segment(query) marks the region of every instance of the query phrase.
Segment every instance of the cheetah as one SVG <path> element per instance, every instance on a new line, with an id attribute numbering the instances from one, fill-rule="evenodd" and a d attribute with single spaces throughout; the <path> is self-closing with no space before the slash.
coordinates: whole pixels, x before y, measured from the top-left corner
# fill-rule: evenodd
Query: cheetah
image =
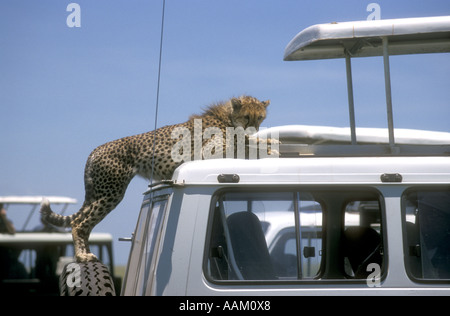
<path id="1" fill-rule="evenodd" d="M 186 123 L 167 126 L 142 134 L 127 137 L 106 143 L 94 149 L 87 159 L 84 176 L 85 188 L 85 200 L 80 210 L 72 215 L 64 216 L 53 213 L 47 200 L 43 201 L 41 207 L 41 216 L 43 221 L 53 225 L 71 228 L 77 262 L 94 262 L 98 260 L 94 254 L 90 252 L 88 241 L 89 236 L 93 228 L 120 203 L 130 182 L 136 175 L 155 180 L 171 179 L 174 171 L 184 161 L 174 161 L 173 156 L 173 147 L 180 141 L 171 134 L 178 129 L 183 128 L 193 132 L 196 120 L 201 119 L 203 132 L 208 127 L 218 128 L 225 136 L 227 127 L 244 128 L 253 127 L 258 130 L 262 121 L 266 118 L 267 107 L 271 101 L 261 101 L 249 96 L 241 96 L 227 101 L 211 105 L 200 115 L 192 115 Z M 204 149 L 214 138 L 201 141 Z M 192 150 L 194 146 L 194 140 L 190 139 Z M 228 142 L 221 142 L 225 148 Z M 190 154 L 194 156 L 194 149 Z M 186 157 L 186 161 L 193 157 Z"/>

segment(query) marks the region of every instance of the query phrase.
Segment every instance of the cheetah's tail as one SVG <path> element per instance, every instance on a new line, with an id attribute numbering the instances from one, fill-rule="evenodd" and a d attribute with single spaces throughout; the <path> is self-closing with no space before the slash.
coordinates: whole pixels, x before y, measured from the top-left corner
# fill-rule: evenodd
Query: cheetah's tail
<path id="1" fill-rule="evenodd" d="M 50 207 L 50 203 L 48 199 L 44 198 L 41 203 L 41 207 L 40 211 L 43 222 L 60 227 L 70 227 L 71 219 L 72 221 L 72 216 L 65 216 L 57 214 L 52 211 Z"/>

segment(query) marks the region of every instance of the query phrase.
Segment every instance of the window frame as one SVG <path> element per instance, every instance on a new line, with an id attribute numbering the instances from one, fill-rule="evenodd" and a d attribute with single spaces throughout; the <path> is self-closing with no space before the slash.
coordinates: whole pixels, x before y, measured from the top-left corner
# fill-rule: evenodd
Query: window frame
<path id="1" fill-rule="evenodd" d="M 224 187 L 217 190 L 212 196 L 208 218 L 208 225 L 206 233 L 202 270 L 204 277 L 209 283 L 222 286 L 229 285 L 253 286 L 262 285 L 309 285 L 332 284 L 363 284 L 367 287 L 367 279 L 359 279 L 351 278 L 342 271 L 340 278 L 323 278 L 326 271 L 327 257 L 329 254 L 326 241 L 328 232 L 326 227 L 330 211 L 319 198 L 314 200 L 322 205 L 322 227 L 321 231 L 322 241 L 322 255 L 320 267 L 315 278 L 311 279 L 303 279 L 288 280 L 284 279 L 264 280 L 222 280 L 214 279 L 209 273 L 208 267 L 210 256 L 210 251 L 214 218 L 216 206 L 223 195 L 227 193 L 240 193 L 244 192 L 253 193 L 259 193 L 288 192 L 294 194 L 298 194 L 304 192 L 312 193 L 316 197 L 317 192 L 321 195 L 328 193 L 357 192 L 355 198 L 348 199 L 343 206 L 352 201 L 359 201 L 358 198 L 364 193 L 369 195 L 371 194 L 379 200 L 381 223 L 381 245 L 383 253 L 380 280 L 384 281 L 387 275 L 388 259 L 388 245 L 386 219 L 386 212 L 384 196 L 378 188 L 374 186 L 342 185 L 289 185 L 287 186 L 280 186 L 276 188 L 264 186 L 242 187 L 243 186 Z M 340 210 L 339 215 L 341 220 L 340 227 L 340 235 L 345 227 L 345 207 Z M 342 259 L 341 267 L 344 268 L 344 263 Z"/>

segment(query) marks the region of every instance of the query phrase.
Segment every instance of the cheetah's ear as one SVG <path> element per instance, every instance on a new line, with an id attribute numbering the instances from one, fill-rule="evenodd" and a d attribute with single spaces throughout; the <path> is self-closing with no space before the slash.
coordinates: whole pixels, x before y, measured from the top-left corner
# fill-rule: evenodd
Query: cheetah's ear
<path id="1" fill-rule="evenodd" d="M 230 101 L 233 109 L 233 111 L 239 111 L 241 109 L 242 105 L 241 100 L 240 100 L 236 98 L 232 98 Z"/>
<path id="2" fill-rule="evenodd" d="M 270 100 L 265 100 L 267 101 L 263 101 L 262 104 L 267 108 L 269 106 L 270 102 Z"/>

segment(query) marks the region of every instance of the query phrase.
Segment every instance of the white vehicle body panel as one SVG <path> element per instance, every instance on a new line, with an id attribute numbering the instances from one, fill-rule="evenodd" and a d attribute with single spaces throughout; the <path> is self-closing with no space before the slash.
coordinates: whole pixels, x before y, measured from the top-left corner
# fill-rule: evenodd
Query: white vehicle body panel
<path id="1" fill-rule="evenodd" d="M 340 158 L 266 159 L 254 161 L 226 159 L 190 162 L 179 167 L 174 176 L 175 184 L 167 206 L 152 284 L 148 284 L 149 294 L 156 295 L 381 295 L 429 295 L 450 294 L 450 286 L 443 284 L 422 284 L 412 281 L 405 271 L 402 228 L 401 194 L 407 189 L 419 185 L 450 185 L 450 157 L 389 157 L 349 158 Z M 386 209 L 386 233 L 389 237 L 389 260 L 387 274 L 380 287 L 370 288 L 364 284 L 269 284 L 219 285 L 212 283 L 206 278 L 202 269 L 210 214 L 211 198 L 217 191 L 226 188 L 273 187 L 275 183 L 279 186 L 345 186 L 361 185 L 376 189 L 383 195 Z M 219 184 L 216 177 L 221 173 L 231 173 L 240 175 L 241 182 L 234 184 Z M 400 183 L 381 183 L 380 174 L 393 172 L 402 174 L 404 180 Z M 153 194 L 158 195 L 158 190 L 147 195 Z M 123 294 L 130 295 L 126 289 Z"/>

